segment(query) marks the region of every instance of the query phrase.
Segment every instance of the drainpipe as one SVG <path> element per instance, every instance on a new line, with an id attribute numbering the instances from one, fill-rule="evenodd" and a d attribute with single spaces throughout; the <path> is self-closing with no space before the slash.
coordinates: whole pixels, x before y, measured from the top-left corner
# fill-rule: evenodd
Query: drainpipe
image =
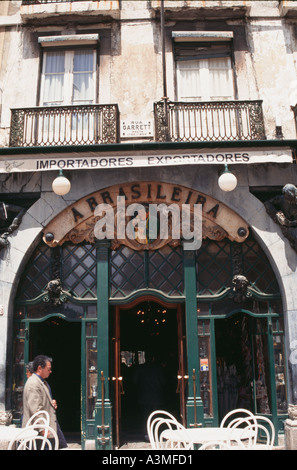
<path id="1" fill-rule="evenodd" d="M 162 53 L 162 59 L 163 81 L 163 96 L 162 100 L 164 101 L 164 119 L 165 135 L 165 139 L 166 141 L 170 141 L 169 135 L 168 122 L 168 106 L 167 87 L 166 64 L 165 38 L 165 22 L 164 1 L 166 0 L 161 0 L 161 31 Z"/>
<path id="2" fill-rule="evenodd" d="M 167 88 L 166 69 L 166 63 L 165 42 L 165 21 L 164 16 L 165 18 L 164 9 L 164 0 L 161 0 L 161 31 L 162 51 L 162 58 L 163 78 L 163 99 L 167 100 L 168 99 L 167 94 Z"/>

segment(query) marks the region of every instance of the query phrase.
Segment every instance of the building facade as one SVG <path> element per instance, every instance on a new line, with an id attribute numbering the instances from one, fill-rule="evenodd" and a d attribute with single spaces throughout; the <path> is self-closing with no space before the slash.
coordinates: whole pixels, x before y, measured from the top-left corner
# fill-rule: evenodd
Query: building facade
<path id="1" fill-rule="evenodd" d="M 59 405 L 58 416 L 63 431 L 80 434 L 83 448 L 113 449 L 142 432 L 134 377 L 152 353 L 161 363 L 166 379 L 162 407 L 175 414 L 186 426 L 216 426 L 229 410 L 240 407 L 272 418 L 278 434 L 283 433 L 289 404 L 297 404 L 297 382 L 295 352 L 297 345 L 297 301 L 295 292 L 297 253 L 296 214 L 297 6 L 295 1 L 105 0 L 13 0 L 0 2 L 0 89 L 1 103 L 0 144 L 1 231 L 0 244 L 0 421 L 20 423 L 26 364 L 39 353 L 53 357 L 53 372 L 50 382 Z M 195 232 L 196 207 L 200 214 L 200 231 Z M 163 220 L 168 231 L 163 237 Z"/>

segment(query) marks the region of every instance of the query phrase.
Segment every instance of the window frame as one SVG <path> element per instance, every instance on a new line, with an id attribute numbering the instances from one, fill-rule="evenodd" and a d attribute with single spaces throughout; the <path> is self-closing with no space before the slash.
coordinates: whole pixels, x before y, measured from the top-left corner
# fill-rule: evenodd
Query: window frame
<path id="1" fill-rule="evenodd" d="M 83 45 L 79 46 L 61 48 L 63 47 L 44 48 L 42 51 L 42 61 L 40 75 L 40 86 L 38 102 L 40 107 L 49 106 L 70 106 L 74 105 L 78 106 L 88 104 L 97 104 L 99 92 L 98 86 L 99 78 L 99 74 L 98 70 L 99 62 L 98 50 L 96 46 L 88 45 Z M 74 56 L 77 51 L 92 51 L 94 64 L 92 73 L 93 77 L 93 98 L 91 103 L 90 102 L 91 100 L 86 101 L 82 100 L 78 103 L 73 101 L 74 91 Z M 47 57 L 48 53 L 60 53 L 64 53 L 64 74 L 63 72 L 64 82 L 62 86 L 63 92 L 62 100 L 50 103 L 49 101 L 45 102 L 45 86 Z"/>
<path id="2" fill-rule="evenodd" d="M 237 99 L 237 86 L 235 68 L 233 45 L 233 41 L 229 40 L 229 41 L 194 41 L 188 40 L 190 41 L 174 42 L 173 47 L 174 51 L 175 81 L 175 92 L 177 101 L 190 102 L 223 101 L 232 101 Z M 219 58 L 229 59 L 228 75 L 229 84 L 232 89 L 232 94 L 217 96 L 212 95 L 209 85 L 207 88 L 207 93 L 203 93 L 198 96 L 181 99 L 180 88 L 181 90 L 180 81 L 181 73 L 179 67 L 179 63 L 186 61 L 204 61 L 203 67 L 197 67 L 201 72 L 201 77 L 200 81 L 209 84 L 211 72 L 210 61 L 214 59 L 221 59 Z"/>

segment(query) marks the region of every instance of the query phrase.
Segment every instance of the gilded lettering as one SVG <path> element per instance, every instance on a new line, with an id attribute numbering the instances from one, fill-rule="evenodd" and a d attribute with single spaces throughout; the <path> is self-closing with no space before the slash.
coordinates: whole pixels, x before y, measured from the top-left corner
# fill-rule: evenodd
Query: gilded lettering
<path id="1" fill-rule="evenodd" d="M 77 222 L 79 218 L 80 219 L 84 217 L 77 209 L 73 208 L 70 210 L 72 210 L 73 218 L 74 216 L 74 221 Z"/>
<path id="2" fill-rule="evenodd" d="M 215 218 L 216 218 L 219 207 L 219 204 L 216 204 L 213 208 L 208 211 L 207 214 L 212 214 L 214 219 Z"/>
<path id="3" fill-rule="evenodd" d="M 171 200 L 176 202 L 180 201 L 180 197 L 178 197 L 180 192 L 182 191 L 182 189 L 178 187 L 174 187 L 173 190 L 171 198 Z"/>
<path id="4" fill-rule="evenodd" d="M 108 204 L 109 203 L 113 204 L 113 201 L 110 195 L 109 191 L 103 191 L 105 192 L 101 193 L 101 196 L 104 202 Z"/>
<path id="5" fill-rule="evenodd" d="M 88 199 L 86 199 L 86 201 L 88 204 L 92 212 L 93 211 L 94 211 L 98 204 L 98 203 L 95 198 L 96 197 L 92 197 Z"/>
<path id="6" fill-rule="evenodd" d="M 162 186 L 160 183 L 157 187 L 157 199 L 165 199 L 166 197 L 166 195 L 161 195 L 162 190 Z"/>
<path id="7" fill-rule="evenodd" d="M 119 190 L 119 196 L 121 196 L 125 197 L 125 200 L 128 200 L 128 198 L 125 193 L 122 187 L 120 187 Z"/>
<path id="8" fill-rule="evenodd" d="M 198 195 L 197 197 L 196 204 L 201 204 L 202 206 L 203 207 L 206 201 L 206 197 L 202 196 L 203 195 Z"/>
<path id="9" fill-rule="evenodd" d="M 132 197 L 132 199 L 138 199 L 141 195 L 141 193 L 139 189 L 137 189 L 141 186 L 138 184 L 134 184 L 133 186 L 132 184 L 131 190 L 133 194 Z"/>

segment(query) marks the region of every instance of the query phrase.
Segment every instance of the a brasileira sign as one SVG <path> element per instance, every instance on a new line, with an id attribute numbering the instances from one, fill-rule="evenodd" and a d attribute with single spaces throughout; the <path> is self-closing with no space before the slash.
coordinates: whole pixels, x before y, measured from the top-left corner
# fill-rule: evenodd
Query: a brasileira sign
<path id="1" fill-rule="evenodd" d="M 173 213 L 171 209 L 183 211 L 186 207 L 190 215 L 191 225 L 193 229 L 195 207 L 200 205 L 202 218 L 202 231 L 201 238 L 208 238 L 220 241 L 226 237 L 233 241 L 242 242 L 246 239 L 249 233 L 248 226 L 240 216 L 221 202 L 201 192 L 179 185 L 152 181 L 146 182 L 142 181 L 120 184 L 99 190 L 85 197 L 70 205 L 54 218 L 44 229 L 44 241 L 50 246 L 62 245 L 66 241 L 77 243 L 84 241 L 94 243 L 99 233 L 98 227 L 102 228 L 106 219 L 106 211 L 110 208 L 113 212 L 113 218 L 111 219 L 114 224 L 112 228 L 113 237 L 105 237 L 111 239 L 111 245 L 114 249 L 119 245 L 124 244 L 136 250 L 157 249 L 167 244 L 175 245 L 181 242 L 183 229 L 181 217 L 180 221 L 181 225 L 180 237 L 176 236 L 176 227 L 173 223 Z M 137 230 L 133 231 L 135 236 L 129 236 L 129 230 L 118 229 L 117 225 L 119 221 L 125 221 L 126 228 L 137 225 L 139 234 L 139 229 L 144 226 L 139 222 L 135 224 L 136 217 L 140 216 L 140 210 L 147 209 L 152 206 L 168 208 L 168 233 L 166 237 L 161 237 L 159 233 L 152 239 L 146 234 L 142 236 L 137 236 Z M 121 218 L 118 213 L 120 207 L 122 211 Z M 148 210 L 146 216 L 150 216 Z M 117 237 L 120 232 L 121 237 Z"/>

